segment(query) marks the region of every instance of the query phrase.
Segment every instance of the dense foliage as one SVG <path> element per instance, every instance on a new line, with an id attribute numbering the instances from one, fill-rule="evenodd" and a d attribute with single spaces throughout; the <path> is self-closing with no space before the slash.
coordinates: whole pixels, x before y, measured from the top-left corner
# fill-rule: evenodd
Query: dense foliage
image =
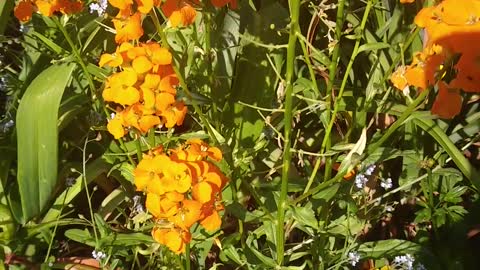
<path id="1" fill-rule="evenodd" d="M 0 269 L 423 269 L 476 269 L 480 267 L 479 249 L 480 119 L 480 0 L 311 0 L 0 0 L 0 247 Z"/>

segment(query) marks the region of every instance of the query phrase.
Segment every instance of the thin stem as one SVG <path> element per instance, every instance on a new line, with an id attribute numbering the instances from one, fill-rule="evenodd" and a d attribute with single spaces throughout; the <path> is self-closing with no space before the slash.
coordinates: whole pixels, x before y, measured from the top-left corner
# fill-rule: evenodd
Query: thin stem
<path id="1" fill-rule="evenodd" d="M 139 162 L 141 161 L 143 156 L 142 152 L 141 141 L 140 142 L 141 135 L 139 134 L 137 134 L 137 137 L 135 141 L 136 151 L 137 157 Z"/>
<path id="2" fill-rule="evenodd" d="M 190 270 L 191 267 L 190 262 L 190 244 L 188 243 L 186 244 L 185 253 L 185 270 Z"/>
<path id="3" fill-rule="evenodd" d="M 297 39 L 297 32 L 301 31 L 298 22 L 300 10 L 300 0 L 289 0 L 290 10 L 290 29 L 288 46 L 287 50 L 286 73 L 285 113 L 284 118 L 284 138 L 285 142 L 283 154 L 283 164 L 282 171 L 281 188 L 277 216 L 276 241 L 277 239 L 276 248 L 277 263 L 280 267 L 283 264 L 284 254 L 285 234 L 284 229 L 285 209 L 287 205 L 288 181 L 291 159 L 291 135 L 293 115 L 292 113 L 293 95 L 293 80 L 295 56 L 295 50 Z"/>
<path id="4" fill-rule="evenodd" d="M 314 91 L 315 91 L 315 94 L 321 98 L 321 94 L 318 88 L 318 87 L 315 74 L 312 63 L 311 62 L 310 57 L 308 53 L 308 51 L 304 42 L 302 39 L 299 39 L 302 50 L 304 55 L 305 61 L 305 62 L 307 65 L 312 82 L 312 86 Z M 297 34 L 300 35 L 300 33 Z"/>
<path id="5" fill-rule="evenodd" d="M 353 51 L 345 72 L 336 100 L 340 100 L 342 98 L 345 87 L 348 80 L 349 74 L 353 66 L 353 64 L 358 53 L 358 50 L 360 46 L 361 39 L 360 37 L 356 40 Z M 330 138 L 330 134 L 332 130 L 334 124 L 336 120 L 336 114 L 338 113 L 340 102 L 335 102 L 334 109 L 332 113 L 331 118 L 326 130 L 325 138 Z M 365 28 L 366 22 L 368 18 L 369 13 L 373 4 L 373 0 L 369 0 L 365 9 L 360 27 L 360 33 L 363 33 Z M 329 150 L 329 139 L 323 139 L 321 150 L 322 154 L 325 150 Z"/>
<path id="6" fill-rule="evenodd" d="M 97 100 L 95 90 L 95 86 L 92 78 L 89 73 L 86 65 L 82 58 L 80 51 L 77 48 L 66 30 L 63 26 L 58 20 L 58 19 L 54 18 L 53 20 L 62 33 L 64 35 L 65 39 L 71 48 L 74 55 L 77 60 L 77 61 L 81 67 L 89 85 L 91 93 L 92 101 Z"/>
<path id="7" fill-rule="evenodd" d="M 172 67 L 179 81 L 180 85 L 187 96 L 191 101 L 195 111 L 199 116 L 201 121 L 207 130 L 210 135 L 210 137 L 214 140 L 215 144 L 219 145 L 220 144 L 215 135 L 208 121 L 190 92 L 186 83 L 181 73 L 176 65 L 172 64 Z M 150 14 L 154 24 L 161 38 L 162 44 L 165 48 L 172 52 L 174 51 L 170 47 L 167 37 L 160 23 L 157 15 L 154 8 Z"/>
<path id="8" fill-rule="evenodd" d="M 418 105 L 423 102 L 426 97 L 428 96 L 430 89 L 428 88 L 424 90 L 420 93 L 420 94 L 413 102 L 409 104 L 405 111 L 402 114 L 387 130 L 379 140 L 372 144 L 370 146 L 367 150 L 368 150 L 368 153 L 372 153 L 379 147 L 392 135 L 394 131 L 398 129 L 411 114 Z"/>
<path id="9" fill-rule="evenodd" d="M 345 14 L 344 9 L 346 0 L 340 0 L 337 7 L 336 22 L 335 36 L 337 43 L 334 48 L 333 52 L 332 59 L 329 66 L 329 80 L 328 78 L 326 93 L 328 106 L 322 122 L 328 123 L 334 114 L 335 113 L 331 113 L 331 108 L 333 100 L 333 89 L 336 76 L 337 67 L 340 60 L 340 42 L 342 34 L 342 30 L 345 18 Z M 320 153 L 323 154 L 325 149 L 328 150 L 329 150 L 331 146 L 331 142 L 330 133 L 326 131 L 322 145 L 325 145 L 325 148 L 323 146 Z M 328 158 L 324 161 L 326 162 L 324 179 L 330 179 L 331 161 L 332 159 Z M 319 158 L 316 162 L 315 167 L 319 166 L 321 161 Z M 315 175 L 311 175 L 311 179 L 314 179 Z"/>
<path id="10" fill-rule="evenodd" d="M 86 161 L 87 163 L 86 154 L 86 149 L 87 145 L 91 140 L 88 139 L 88 133 L 84 144 L 82 156 L 82 178 L 85 189 L 88 204 L 91 217 L 91 220 L 95 238 L 96 243 L 96 247 L 98 247 L 98 238 L 95 219 L 94 216 L 93 209 L 91 201 L 90 193 L 88 189 L 88 186 L 86 172 Z"/>
<path id="11" fill-rule="evenodd" d="M 68 190 L 71 188 L 67 188 L 66 193 L 63 199 L 62 206 L 56 220 L 56 223 L 54 227 L 50 243 L 49 244 L 46 256 L 45 257 L 44 263 L 46 263 L 48 261 L 55 236 L 58 226 L 59 221 L 65 205 L 66 199 L 68 195 Z"/>

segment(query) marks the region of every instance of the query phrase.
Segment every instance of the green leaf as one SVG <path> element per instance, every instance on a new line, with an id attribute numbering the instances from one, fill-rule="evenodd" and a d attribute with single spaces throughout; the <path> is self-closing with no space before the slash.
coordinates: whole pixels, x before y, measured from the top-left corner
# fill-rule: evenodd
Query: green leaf
<path id="1" fill-rule="evenodd" d="M 7 25 L 8 20 L 11 18 L 11 11 L 13 10 L 14 6 L 14 1 L 10 1 L 6 0 L 4 1 L 0 1 L 0 36 L 2 36 L 3 35 Z"/>
<path id="2" fill-rule="evenodd" d="M 25 223 L 32 218 L 40 213 L 50 198 L 52 192 L 57 180 L 58 138 L 58 112 L 62 96 L 70 78 L 75 65 L 60 64 L 53 65 L 44 71 L 34 79 L 27 89 L 21 100 L 17 115 L 18 173 L 18 182 L 22 211 L 21 223 Z"/>
<path id="3" fill-rule="evenodd" d="M 382 49 L 389 48 L 390 46 L 390 44 L 382 42 L 376 42 L 374 43 L 370 43 L 361 45 L 358 50 L 357 54 L 358 54 L 364 51 L 370 51 Z"/>
<path id="4" fill-rule="evenodd" d="M 300 207 L 294 206 L 290 207 L 291 213 L 292 213 L 292 217 L 295 221 L 304 226 L 308 226 L 317 229 L 318 227 L 318 222 L 317 220 L 311 204 L 307 204 L 307 205 Z"/>
<path id="5" fill-rule="evenodd" d="M 449 155 L 460 170 L 472 183 L 479 191 L 480 189 L 480 175 L 476 169 L 470 163 L 465 157 L 461 151 L 456 147 L 445 133 L 437 126 L 433 120 L 420 117 L 413 118 L 414 123 L 425 131 L 433 137 L 442 147 Z"/>
<path id="6" fill-rule="evenodd" d="M 409 241 L 396 239 L 391 239 L 387 240 L 383 240 L 371 242 L 367 242 L 360 245 L 358 249 L 358 252 L 362 253 L 363 257 L 374 258 L 380 258 L 392 256 L 396 256 L 400 254 L 415 254 L 419 253 L 422 249 L 420 245 Z"/>
<path id="7" fill-rule="evenodd" d="M 82 230 L 78 229 L 70 229 L 66 231 L 65 232 L 65 236 L 68 238 L 77 242 L 85 244 L 89 246 L 95 246 L 95 240 L 91 234 L 87 229 Z"/>

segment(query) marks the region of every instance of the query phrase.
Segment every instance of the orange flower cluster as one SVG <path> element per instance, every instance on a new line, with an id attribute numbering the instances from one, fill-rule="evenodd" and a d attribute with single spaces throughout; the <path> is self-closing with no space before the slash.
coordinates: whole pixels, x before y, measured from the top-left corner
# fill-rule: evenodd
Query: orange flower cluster
<path id="1" fill-rule="evenodd" d="M 423 51 L 416 54 L 412 63 L 408 66 L 397 69 L 390 79 L 397 89 L 403 89 L 409 86 L 414 86 L 421 90 L 434 85 L 438 86 L 439 92 L 432 108 L 432 113 L 436 114 L 443 118 L 452 118 L 461 111 L 462 99 L 459 91 L 472 92 L 480 92 L 480 65 L 478 61 L 480 54 L 478 47 L 480 43 L 480 0 L 445 0 L 434 6 L 425 8 L 416 15 L 415 22 L 419 27 L 424 28 L 425 38 Z"/>
<path id="2" fill-rule="evenodd" d="M 176 253 L 184 253 L 185 245 L 190 242 L 191 238 L 190 230 L 191 226 L 198 222 L 208 231 L 212 232 L 218 230 L 221 225 L 221 218 L 218 212 L 224 210 L 221 200 L 221 192 L 228 180 L 224 174 L 210 160 L 219 162 L 222 158 L 222 153 L 218 148 L 212 147 L 198 139 L 192 139 L 180 148 L 171 149 L 167 155 L 161 150 L 155 150 L 145 156 L 134 171 L 134 177 L 137 190 L 146 192 L 146 207 L 156 220 L 156 225 L 152 231 L 152 235 L 156 241 L 167 246 L 171 250 Z"/>
<path id="3" fill-rule="evenodd" d="M 20 0 L 17 4 L 14 10 L 14 14 L 16 18 L 22 22 L 26 22 L 30 20 L 32 16 L 33 12 L 39 11 L 38 12 L 45 16 L 52 16 L 54 13 L 59 12 L 65 14 L 70 14 L 79 12 L 83 9 L 83 4 L 81 0 Z"/>
<path id="4" fill-rule="evenodd" d="M 172 67 L 172 54 L 166 49 L 161 47 L 158 43 L 150 42 L 135 46 L 130 43 L 123 43 L 119 46 L 114 54 L 103 54 L 100 59 L 99 67 L 106 65 L 113 67 L 121 67 L 121 71 L 114 74 L 107 78 L 105 87 L 103 91 L 103 97 L 105 101 L 112 102 L 123 106 L 109 122 L 107 126 L 108 131 L 117 139 L 124 136 L 128 128 L 134 128 L 144 134 L 151 128 L 162 124 L 168 128 L 182 124 L 188 109 L 182 101 L 176 101 L 176 91 L 175 86 L 179 83 Z"/>
<path id="5" fill-rule="evenodd" d="M 144 33 L 141 25 L 143 17 L 150 12 L 153 7 L 160 7 L 165 16 L 169 18 L 170 25 L 173 27 L 183 26 L 187 26 L 194 23 L 196 16 L 196 11 L 191 5 L 201 5 L 200 0 L 167 0 L 162 4 L 162 0 L 109 0 L 109 3 L 120 10 L 113 20 L 116 31 L 115 41 L 118 43 L 139 39 Z M 217 7 L 222 7 L 229 4 L 235 9 L 237 6 L 236 0 L 212 0 L 212 4 Z"/>

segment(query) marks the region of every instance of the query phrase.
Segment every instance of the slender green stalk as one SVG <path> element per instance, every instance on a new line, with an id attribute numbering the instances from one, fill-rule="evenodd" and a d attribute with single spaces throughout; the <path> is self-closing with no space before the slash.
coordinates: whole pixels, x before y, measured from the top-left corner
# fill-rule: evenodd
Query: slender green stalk
<path id="1" fill-rule="evenodd" d="M 191 269 L 190 256 L 190 244 L 188 243 L 186 244 L 185 255 L 185 270 L 189 270 Z"/>
<path id="2" fill-rule="evenodd" d="M 301 46 L 304 55 L 305 61 L 305 62 L 307 65 L 309 72 L 310 78 L 311 76 L 313 90 L 314 90 L 316 95 L 320 98 L 322 97 L 317 84 L 315 72 L 309 56 L 308 51 L 305 44 L 304 39 L 299 39 L 299 42 Z M 296 33 L 299 35 L 301 35 L 301 33 Z"/>
<path id="3" fill-rule="evenodd" d="M 330 122 L 331 114 L 330 110 L 333 99 L 333 90 L 336 73 L 338 65 L 340 58 L 340 41 L 342 34 L 342 30 L 345 18 L 344 11 L 345 4 L 345 0 L 340 0 L 337 5 L 336 23 L 336 27 L 335 36 L 337 43 L 334 48 L 332 55 L 332 59 L 329 66 L 329 78 L 327 82 L 326 94 L 327 100 L 327 108 L 323 118 L 325 118 L 323 122 Z M 308 183 L 304 191 L 304 194 L 308 192 L 311 185 L 316 176 L 318 170 L 320 166 L 323 159 L 322 158 L 318 158 L 315 163 L 313 172 L 309 179 Z M 330 136 L 325 134 L 322 144 L 325 143 L 328 150 L 331 145 Z M 325 175 L 326 179 L 330 178 L 330 166 L 326 166 Z M 320 154 L 324 153 L 321 148 Z M 331 159 L 327 157 L 326 159 L 329 160 L 329 164 Z"/>
<path id="4" fill-rule="evenodd" d="M 360 46 L 361 40 L 359 36 L 355 43 L 353 51 L 345 72 L 339 91 L 338 95 L 336 96 L 336 100 L 340 100 L 342 98 L 345 87 L 349 77 L 349 74 L 353 66 L 353 64 L 358 53 L 358 50 Z M 334 107 L 329 124 L 326 130 L 325 138 L 329 138 L 334 124 L 336 120 L 336 114 L 338 113 L 340 102 L 335 102 Z M 365 28 L 369 13 L 373 5 L 373 0 L 369 0 L 365 9 L 360 27 L 360 33 L 363 33 Z M 330 140 L 324 139 L 322 143 L 321 151 L 322 153 L 326 150 L 329 150 L 328 141 Z"/>
<path id="5" fill-rule="evenodd" d="M 207 73 L 209 84 L 210 89 L 213 97 L 218 96 L 218 93 L 215 93 L 217 89 L 216 90 L 214 75 L 214 71 L 213 67 L 211 51 L 212 51 L 211 42 L 212 18 L 210 12 L 205 12 L 204 16 L 205 34 L 205 50 L 207 66 Z M 212 110 L 211 119 L 213 119 L 216 128 L 218 129 L 220 125 L 220 117 L 217 117 L 218 110 L 217 106 L 217 102 L 212 102 Z"/>
<path id="6" fill-rule="evenodd" d="M 89 85 L 92 98 L 92 100 L 98 100 L 96 96 L 95 90 L 95 86 L 93 82 L 93 80 L 90 74 L 84 61 L 83 60 L 80 52 L 75 45 L 67 31 L 59 21 L 58 19 L 54 18 L 53 20 L 65 38 L 65 39 L 71 48 L 74 55 L 77 60 L 77 61 L 81 67 Z"/>
<path id="7" fill-rule="evenodd" d="M 420 94 L 413 102 L 409 104 L 405 111 L 402 114 L 387 130 L 379 140 L 372 144 L 371 144 L 369 148 L 367 149 L 368 153 L 372 153 L 379 147 L 392 135 L 394 131 L 398 129 L 411 114 L 418 105 L 423 102 L 426 97 L 428 96 L 430 89 L 428 88 L 424 90 L 420 93 Z"/>
<path id="8" fill-rule="evenodd" d="M 211 137 L 218 146 L 219 142 L 216 137 L 208 121 L 198 105 L 190 92 L 181 72 L 179 70 L 177 66 L 173 64 L 172 67 L 179 81 L 180 85 L 187 96 L 191 101 L 195 111 L 199 116 L 201 121 L 207 130 Z M 163 46 L 168 49 L 172 52 L 169 45 L 167 37 L 160 23 L 157 15 L 154 8 L 150 14 L 154 24 L 161 38 Z"/>
<path id="9" fill-rule="evenodd" d="M 290 29 L 288 46 L 287 50 L 286 73 L 285 115 L 284 116 L 284 140 L 283 163 L 280 195 L 277 213 L 276 246 L 277 264 L 281 266 L 283 264 L 285 237 L 284 229 L 285 209 L 287 205 L 288 181 L 291 158 L 291 135 L 293 115 L 292 113 L 293 93 L 293 78 L 294 72 L 295 50 L 297 39 L 297 35 L 296 33 L 300 31 L 298 22 L 300 10 L 300 0 L 289 0 L 290 10 Z"/>
<path id="10" fill-rule="evenodd" d="M 141 143 L 140 139 L 141 135 L 139 134 L 137 134 L 137 138 L 135 139 L 136 151 L 137 157 L 139 162 L 141 161 L 143 156 L 142 151 Z"/>
<path id="11" fill-rule="evenodd" d="M 88 204 L 91 217 L 91 220 L 94 234 L 96 243 L 96 247 L 98 247 L 99 240 L 96 227 L 96 224 L 91 201 L 90 193 L 88 189 L 88 186 L 86 172 L 86 161 L 87 163 L 86 154 L 86 148 L 88 143 L 94 140 L 89 140 L 88 137 L 88 133 L 84 144 L 82 155 L 82 178 L 85 189 Z"/>
<path id="12" fill-rule="evenodd" d="M 48 260 L 50 255 L 51 250 L 58 226 L 61 215 L 64 209 L 65 204 L 67 196 L 68 196 L 68 190 L 71 188 L 67 187 L 66 193 L 64 197 L 60 211 L 60 212 L 57 217 L 55 226 L 54 227 L 50 243 L 49 244 L 46 256 L 45 255 L 44 263 L 47 263 Z"/>

